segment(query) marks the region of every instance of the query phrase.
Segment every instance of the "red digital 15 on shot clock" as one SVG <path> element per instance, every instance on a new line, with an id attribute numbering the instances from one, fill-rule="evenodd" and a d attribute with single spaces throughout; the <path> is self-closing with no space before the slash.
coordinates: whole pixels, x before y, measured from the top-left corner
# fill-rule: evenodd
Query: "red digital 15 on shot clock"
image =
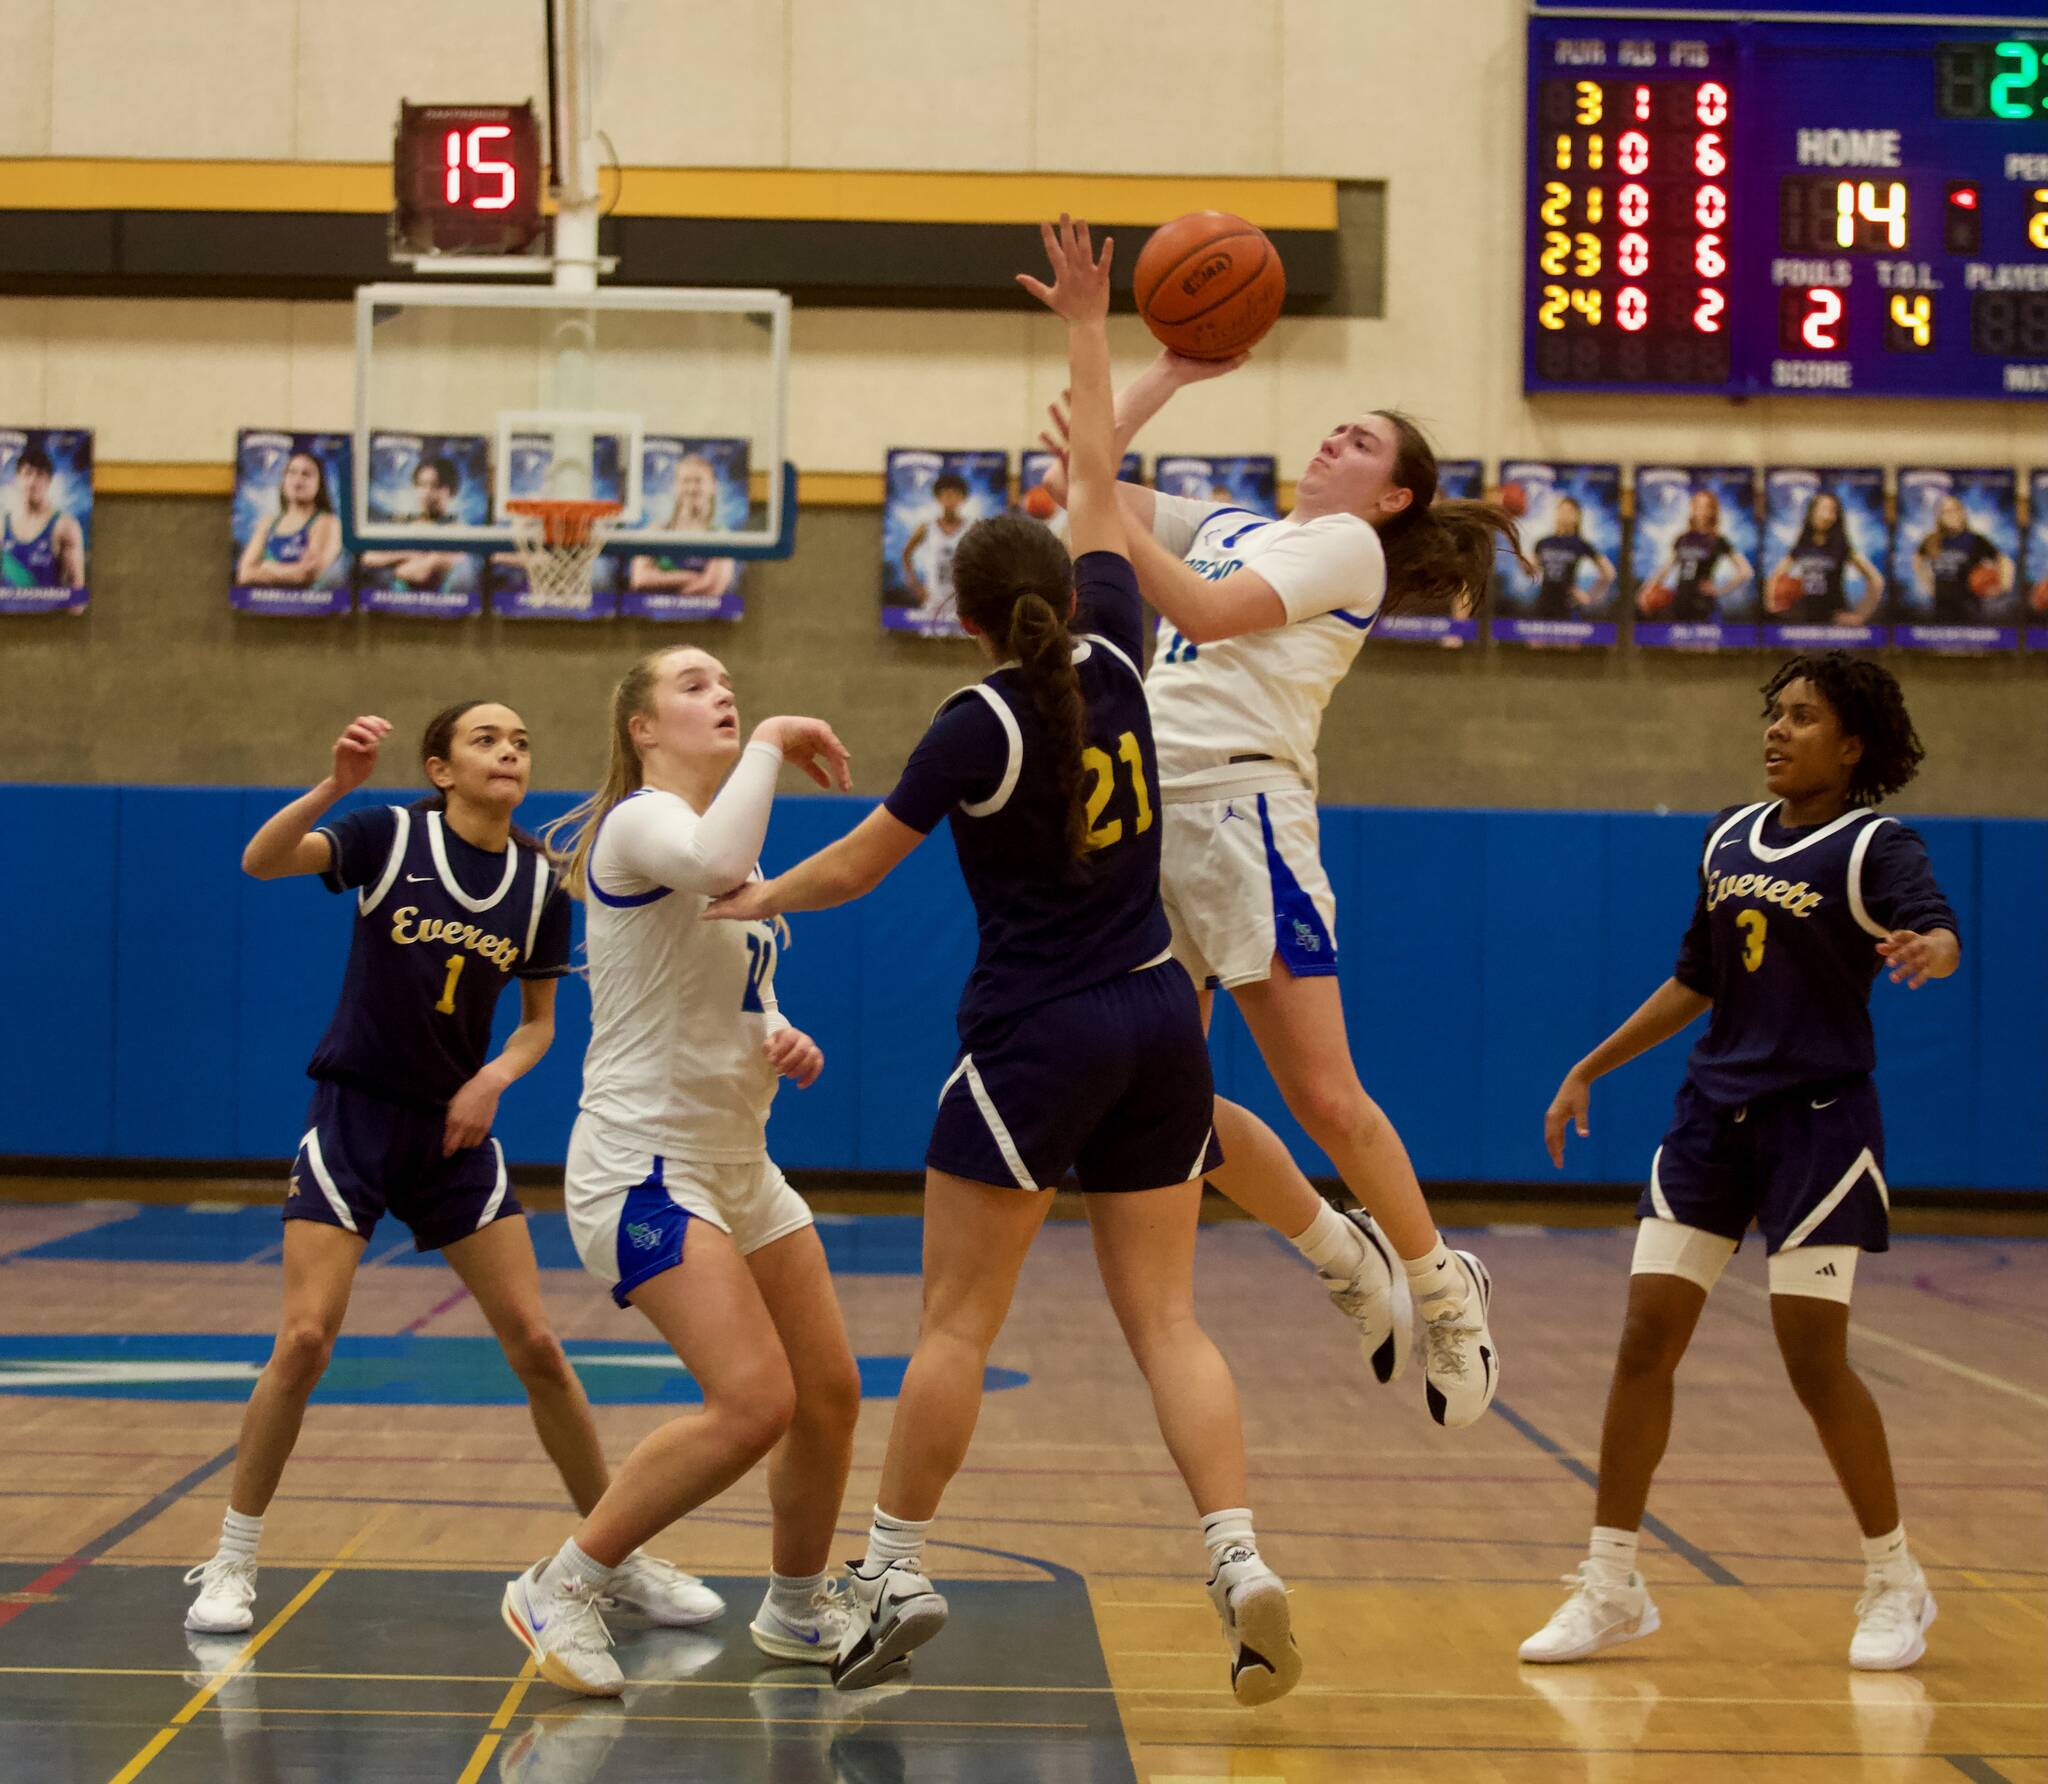
<path id="1" fill-rule="evenodd" d="M 539 123 L 531 102 L 516 105 L 402 105 L 395 133 L 393 247 L 399 256 L 522 254 L 531 249 L 543 232 L 542 200 L 544 183 Z"/>

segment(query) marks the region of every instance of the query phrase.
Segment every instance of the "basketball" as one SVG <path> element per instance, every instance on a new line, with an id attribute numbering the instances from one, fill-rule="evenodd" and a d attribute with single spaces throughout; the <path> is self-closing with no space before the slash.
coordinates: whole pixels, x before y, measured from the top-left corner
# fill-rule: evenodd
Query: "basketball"
<path id="1" fill-rule="evenodd" d="M 1967 579 L 1970 592 L 1981 599 L 1990 599 L 1999 593 L 2001 578 L 1999 564 L 1988 561 L 1976 566 L 1970 571 Z"/>
<path id="2" fill-rule="evenodd" d="M 1771 613 L 1784 613 L 1797 603 L 1804 593 L 1804 583 L 1798 576 L 1787 573 L 1779 575 L 1772 580 L 1767 591 L 1766 604 Z"/>
<path id="3" fill-rule="evenodd" d="M 1528 499 L 1524 486 L 1518 482 L 1509 482 L 1502 485 L 1499 494 L 1500 505 L 1512 516 L 1519 518 L 1527 513 Z"/>
<path id="4" fill-rule="evenodd" d="M 1658 580 L 1644 589 L 1640 601 L 1641 611 L 1647 615 L 1653 615 L 1667 609 L 1674 601 L 1674 592 L 1668 584 Z"/>
<path id="5" fill-rule="evenodd" d="M 1138 256 L 1133 280 L 1137 309 L 1151 332 L 1168 350 L 1195 359 L 1225 360 L 1246 352 L 1266 334 L 1279 315 L 1286 288 L 1284 269 L 1271 241 L 1254 225 L 1233 214 L 1207 211 L 1186 214 L 1156 229 Z"/>
<path id="6" fill-rule="evenodd" d="M 2045 578 L 2035 585 L 2030 595 L 2030 606 L 2036 613 L 2048 613 L 2048 578 Z"/>
<path id="7" fill-rule="evenodd" d="M 1022 505 L 1028 516 L 1041 521 L 1049 521 L 1057 510 L 1057 503 L 1049 491 L 1040 483 L 1027 490 L 1022 499 Z"/>

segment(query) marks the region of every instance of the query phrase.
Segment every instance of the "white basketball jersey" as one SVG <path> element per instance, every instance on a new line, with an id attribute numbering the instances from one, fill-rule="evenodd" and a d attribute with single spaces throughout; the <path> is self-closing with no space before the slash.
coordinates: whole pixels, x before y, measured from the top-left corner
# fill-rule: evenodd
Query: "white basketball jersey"
<path id="1" fill-rule="evenodd" d="M 953 581 L 953 562 L 961 539 L 967 529 L 965 522 L 952 533 L 946 532 L 935 519 L 929 526 L 925 555 L 926 566 L 924 580 L 928 597 L 926 612 L 951 613 L 956 605 Z"/>
<path id="2" fill-rule="evenodd" d="M 591 852 L 586 934 L 593 1017 L 580 1108 L 594 1120 L 656 1153 L 723 1164 L 765 1158 L 765 1124 L 779 1079 L 761 1051 L 769 1034 L 787 1025 L 774 1000 L 773 983 L 779 945 L 777 931 L 767 923 L 703 922 L 704 896 L 651 883 L 610 863 L 602 826 Z M 671 802 L 669 821 L 694 825 L 698 816 L 675 794 L 647 788 L 630 797 Z"/>
<path id="3" fill-rule="evenodd" d="M 1214 643 L 1193 645 L 1162 617 L 1146 684 L 1163 788 L 1245 778 L 1248 758 L 1265 757 L 1315 787 L 1317 742 L 1324 710 L 1379 614 L 1386 589 L 1385 561 L 1376 530 L 1356 516 L 1339 513 L 1302 522 L 1264 519 L 1250 510 L 1157 495 L 1154 534 L 1208 581 L 1219 581 L 1240 568 L 1255 571 L 1273 585 L 1287 611 L 1288 623 Z"/>

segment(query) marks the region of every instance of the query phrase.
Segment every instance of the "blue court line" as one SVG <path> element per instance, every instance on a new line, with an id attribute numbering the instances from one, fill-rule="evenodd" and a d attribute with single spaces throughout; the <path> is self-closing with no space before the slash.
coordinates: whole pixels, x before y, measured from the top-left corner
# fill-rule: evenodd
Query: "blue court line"
<path id="1" fill-rule="evenodd" d="M 1645 1514 L 1641 1526 L 1717 1585 L 1739 1585 L 1743 1583 L 1733 1572 L 1654 1515 Z M 1491 1410 L 1570 1473 L 1597 1490 L 1598 1475 L 1526 1418 L 1496 1398 Z"/>
<path id="2" fill-rule="evenodd" d="M 1975 1784 L 2010 1784 L 2009 1780 L 1980 1756 L 1945 1754 L 1939 1757 Z"/>

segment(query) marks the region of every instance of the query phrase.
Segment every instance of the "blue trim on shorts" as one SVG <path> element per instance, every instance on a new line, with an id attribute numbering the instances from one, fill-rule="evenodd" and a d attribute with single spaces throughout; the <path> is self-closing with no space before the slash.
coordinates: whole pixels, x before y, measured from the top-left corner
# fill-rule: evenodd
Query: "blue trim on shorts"
<path id="1" fill-rule="evenodd" d="M 1336 945 L 1314 903 L 1302 889 L 1278 849 L 1265 794 L 1260 793 L 1257 802 L 1273 896 L 1275 949 L 1294 977 L 1333 976 L 1338 972 Z"/>
<path id="2" fill-rule="evenodd" d="M 649 1177 L 628 1191 L 615 1238 L 615 1266 L 619 1278 L 611 1292 L 616 1306 L 628 1307 L 631 1289 L 681 1264 L 691 1214 L 670 1197 L 664 1185 L 664 1158 L 655 1155 Z"/>

